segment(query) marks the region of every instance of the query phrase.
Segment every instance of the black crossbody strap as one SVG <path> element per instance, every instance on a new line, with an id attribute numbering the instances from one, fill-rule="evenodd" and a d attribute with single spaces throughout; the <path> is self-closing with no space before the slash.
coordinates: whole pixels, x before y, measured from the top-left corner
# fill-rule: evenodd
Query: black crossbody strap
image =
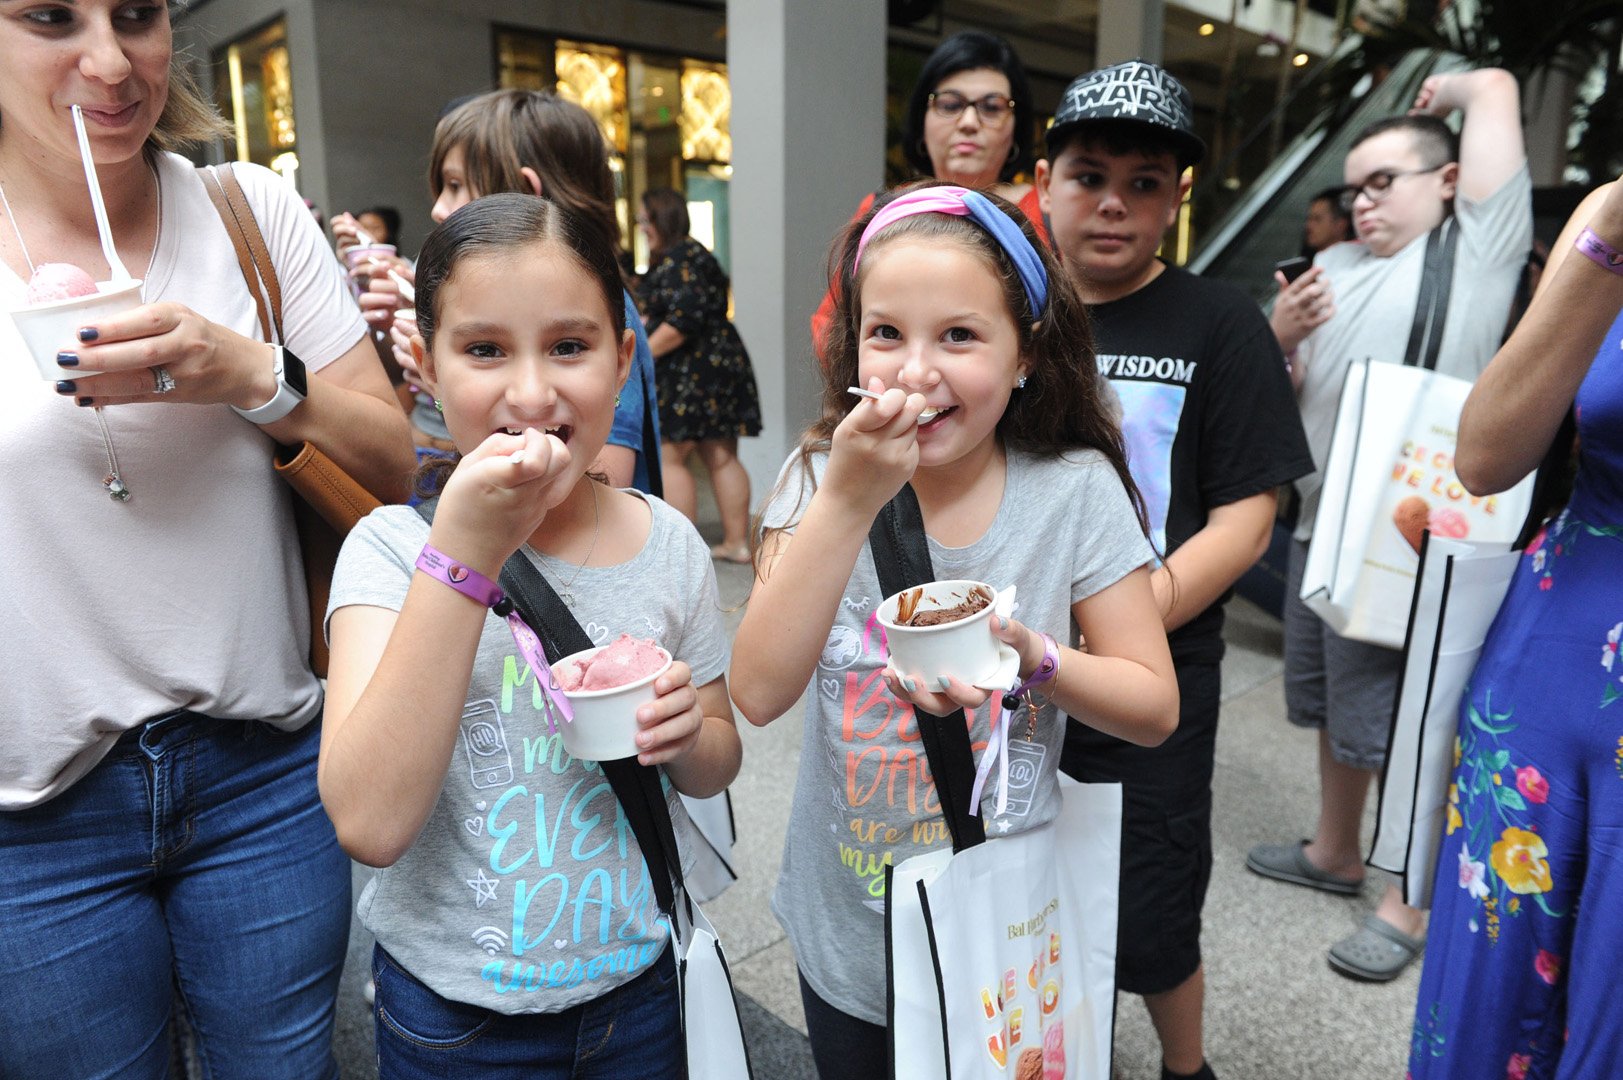
<path id="1" fill-rule="evenodd" d="M 644 392 L 645 403 L 642 434 L 643 456 L 649 480 L 649 493 L 657 497 L 663 498 L 663 484 L 660 441 L 655 430 L 655 419 L 658 408 L 657 386 L 652 375 L 639 372 L 638 377 Z"/>
<path id="2" fill-rule="evenodd" d="M 1428 235 L 1422 270 L 1420 291 L 1403 363 L 1408 366 L 1419 366 L 1427 370 L 1435 370 L 1445 329 L 1454 273 L 1455 257 L 1458 241 L 1458 225 L 1452 217 L 1448 217 Z"/>
<path id="3" fill-rule="evenodd" d="M 985 841 L 984 824 L 971 795 L 976 770 L 965 715 L 961 709 L 942 717 L 919 715 L 917 724 L 939 800 L 956 852 L 975 846 Z M 935 580 L 917 497 L 910 485 L 905 485 L 879 513 L 870 531 L 869 545 L 883 593 L 887 597 L 912 586 Z"/>
<path id="4" fill-rule="evenodd" d="M 661 910 L 676 919 L 674 883 L 681 865 L 672 823 L 658 768 L 639 764 L 635 757 L 598 763 L 621 806 L 648 866 L 655 896 Z M 550 664 L 594 644 L 546 580 L 521 552 L 516 552 L 504 563 L 498 582 L 539 639 Z M 436 499 L 418 505 L 418 513 L 431 523 L 438 503 Z"/>

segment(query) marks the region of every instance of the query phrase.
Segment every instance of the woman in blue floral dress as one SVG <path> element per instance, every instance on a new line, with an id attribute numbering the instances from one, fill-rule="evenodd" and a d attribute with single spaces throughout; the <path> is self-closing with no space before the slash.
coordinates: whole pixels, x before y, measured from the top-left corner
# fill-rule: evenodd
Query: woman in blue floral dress
<path id="1" fill-rule="evenodd" d="M 1574 215 L 1557 246 L 1540 296 L 1478 383 L 1461 420 L 1457 469 L 1464 484 L 1478 495 L 1507 488 L 1535 465 L 1569 405 L 1577 401 L 1579 469 L 1569 506 L 1527 549 L 1462 702 L 1452 787 L 1411 1048 L 1411 1080 L 1623 1077 L 1623 999 L 1617 973 L 1623 959 L 1623 664 L 1618 655 L 1623 626 L 1623 295 L 1623 181 L 1595 191 Z"/>

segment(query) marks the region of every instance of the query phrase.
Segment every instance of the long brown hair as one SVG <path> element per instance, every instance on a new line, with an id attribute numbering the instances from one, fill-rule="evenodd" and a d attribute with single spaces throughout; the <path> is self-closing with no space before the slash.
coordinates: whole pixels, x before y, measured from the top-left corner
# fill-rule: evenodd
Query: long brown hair
<path id="1" fill-rule="evenodd" d="M 927 237 L 938 242 L 958 244 L 974 254 L 999 276 L 1008 311 L 1018 330 L 1020 352 L 1030 363 L 1025 386 L 1015 391 L 995 430 L 1006 446 L 1039 455 L 1055 455 L 1079 449 L 1096 449 L 1111 463 L 1132 499 L 1144 530 L 1149 533 L 1143 501 L 1127 467 L 1124 438 L 1105 396 L 1104 384 L 1097 372 L 1091 329 L 1085 305 L 1045 244 L 1040 242 L 1023 213 L 995 194 L 982 194 L 1016 223 L 1042 261 L 1048 278 L 1048 298 L 1041 320 L 1034 320 L 1026 291 L 1012 260 L 993 236 L 970 218 L 934 213 L 913 215 L 889 226 L 865 247 L 866 267 L 874 254 L 901 237 Z M 857 403 L 845 388 L 857 384 L 862 274 L 854 270 L 858 243 L 870 219 L 895 197 L 942 183 L 923 181 L 899 188 L 874 203 L 869 212 L 849 225 L 836 242 L 833 255 L 835 309 L 826 340 L 827 360 L 820 415 L 801 439 L 801 464 L 808 467 L 811 454 L 829 449 L 834 430 Z"/>
<path id="2" fill-rule="evenodd" d="M 540 176 L 543 196 L 569 208 L 594 226 L 617 253 L 620 248 L 620 230 L 615 211 L 615 190 L 608 147 L 594 119 L 580 106 L 546 92 L 511 89 L 488 92 L 464 102 L 440 119 L 435 134 L 428 177 L 436 199 L 444 185 L 443 171 L 446 157 L 453 149 L 461 148 L 469 185 L 480 197 L 506 192 L 533 193 L 520 170 L 528 166 Z"/>

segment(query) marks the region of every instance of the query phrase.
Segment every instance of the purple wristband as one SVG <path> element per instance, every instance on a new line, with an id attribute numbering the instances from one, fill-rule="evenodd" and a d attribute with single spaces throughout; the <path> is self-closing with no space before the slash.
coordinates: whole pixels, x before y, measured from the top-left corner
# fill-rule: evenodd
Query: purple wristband
<path id="1" fill-rule="evenodd" d="M 1045 648 L 1044 654 L 1039 664 L 1032 674 L 1005 695 L 1003 701 L 1004 707 L 1011 711 L 1018 706 L 1020 696 L 1035 687 L 1056 677 L 1059 659 L 1059 647 L 1054 637 L 1047 633 L 1041 633 Z"/>
<path id="2" fill-rule="evenodd" d="M 1612 273 L 1623 276 L 1623 254 L 1589 228 L 1585 228 L 1579 235 L 1575 242 L 1575 247 L 1593 262 Z"/>
<path id="3" fill-rule="evenodd" d="M 505 593 L 495 582 L 469 567 L 454 560 L 443 552 L 426 543 L 416 561 L 416 568 L 484 606 L 494 608 L 506 601 Z M 507 611 L 498 611 L 497 615 L 505 615 Z"/>
<path id="4" fill-rule="evenodd" d="M 573 718 L 573 709 L 552 671 L 539 638 L 518 612 L 512 602 L 495 582 L 426 543 L 416 562 L 418 569 L 486 607 L 505 620 L 516 645 L 544 691 L 549 704 L 547 711 L 550 730 L 556 731 L 555 715 L 571 722 Z"/>

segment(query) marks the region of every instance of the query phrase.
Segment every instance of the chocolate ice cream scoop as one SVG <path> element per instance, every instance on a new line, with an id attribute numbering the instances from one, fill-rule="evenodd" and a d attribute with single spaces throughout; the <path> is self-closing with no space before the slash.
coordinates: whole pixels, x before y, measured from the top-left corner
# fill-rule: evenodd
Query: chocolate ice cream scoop
<path id="1" fill-rule="evenodd" d="M 986 608 L 993 600 L 992 594 L 983 587 L 977 586 L 959 603 L 953 606 L 913 611 L 899 620 L 905 625 L 912 627 L 923 627 L 940 625 L 955 622 L 969 617 Z"/>

